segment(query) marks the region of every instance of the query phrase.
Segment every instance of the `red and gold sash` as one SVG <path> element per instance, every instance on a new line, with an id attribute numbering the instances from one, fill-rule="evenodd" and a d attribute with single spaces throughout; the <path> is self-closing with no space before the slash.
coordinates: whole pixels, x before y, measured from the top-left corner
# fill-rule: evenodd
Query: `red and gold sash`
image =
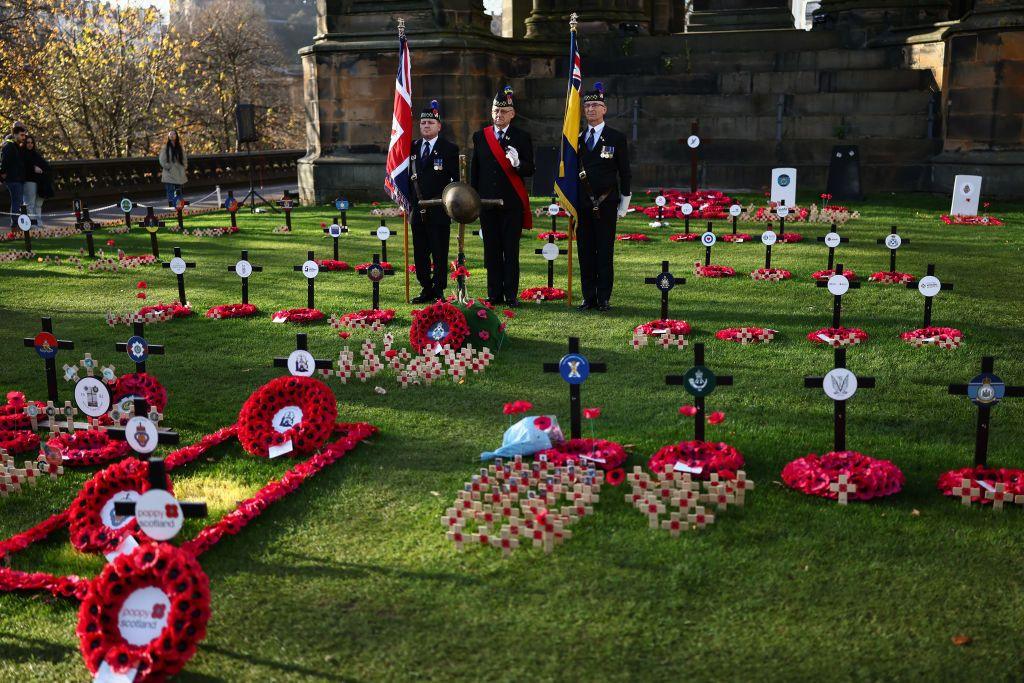
<path id="1" fill-rule="evenodd" d="M 511 165 L 505 154 L 504 150 L 495 135 L 493 126 L 487 126 L 484 130 L 484 136 L 493 155 L 508 179 L 521 202 L 524 229 L 532 229 L 532 215 L 525 185 L 522 179 Z"/>

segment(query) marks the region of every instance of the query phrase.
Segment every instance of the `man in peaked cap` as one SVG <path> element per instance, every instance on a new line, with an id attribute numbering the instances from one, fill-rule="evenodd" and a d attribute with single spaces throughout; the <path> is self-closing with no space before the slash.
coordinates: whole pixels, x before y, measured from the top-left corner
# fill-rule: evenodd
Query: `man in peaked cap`
<path id="1" fill-rule="evenodd" d="M 532 141 L 528 133 L 509 126 L 515 115 L 514 94 L 511 87 L 507 85 L 494 96 L 491 113 L 493 124 L 474 134 L 471 173 L 471 184 L 483 199 L 502 199 L 502 207 L 488 207 L 482 210 L 480 217 L 487 274 L 488 300 L 493 304 L 504 303 L 511 307 L 518 307 L 519 269 L 519 250 L 522 229 L 532 229 L 532 217 L 524 178 L 532 176 L 535 170 Z"/>
<path id="2" fill-rule="evenodd" d="M 623 133 L 608 126 L 604 120 L 607 110 L 603 86 L 599 81 L 583 98 L 583 111 L 587 124 L 580 134 L 578 147 L 581 175 L 579 190 L 580 206 L 576 234 L 583 300 L 578 309 L 584 311 L 595 308 L 600 311 L 609 311 L 614 277 L 613 265 L 617 218 L 625 216 L 631 196 L 630 188 L 631 176 L 629 156 L 626 137 Z"/>
<path id="3" fill-rule="evenodd" d="M 459 151 L 457 145 L 439 136 L 442 126 L 437 100 L 432 100 L 429 106 L 421 113 L 419 125 L 422 138 L 412 143 L 412 154 L 415 158 L 412 164 L 412 230 L 416 276 L 421 286 L 421 293 L 412 299 L 413 304 L 429 303 L 444 297 L 444 292 L 448 279 L 448 262 L 451 220 L 442 206 L 419 209 L 419 201 L 440 198 L 443 190 L 449 183 L 459 180 L 458 157 Z"/>

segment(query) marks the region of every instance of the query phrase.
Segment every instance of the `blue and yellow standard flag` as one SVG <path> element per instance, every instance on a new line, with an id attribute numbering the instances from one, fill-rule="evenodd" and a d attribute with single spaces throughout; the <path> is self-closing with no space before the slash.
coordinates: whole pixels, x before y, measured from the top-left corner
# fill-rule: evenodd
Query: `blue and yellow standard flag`
<path id="1" fill-rule="evenodd" d="M 582 80 L 581 61 L 577 46 L 575 22 L 572 22 L 570 32 L 570 72 L 560 148 L 560 159 L 554 188 L 563 209 L 572 216 L 574 221 L 578 219 L 579 172 L 578 155 L 578 142 L 580 130 L 580 93 Z"/>

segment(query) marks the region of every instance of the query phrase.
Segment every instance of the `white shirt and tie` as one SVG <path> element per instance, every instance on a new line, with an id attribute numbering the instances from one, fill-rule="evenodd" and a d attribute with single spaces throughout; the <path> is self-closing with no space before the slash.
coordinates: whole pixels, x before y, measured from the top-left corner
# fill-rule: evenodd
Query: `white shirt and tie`
<path id="1" fill-rule="evenodd" d="M 431 156 L 432 149 L 438 138 L 436 137 L 431 140 L 423 139 L 422 141 L 419 160 L 420 160 L 420 168 L 425 168 L 426 164 L 426 160 Z"/>
<path id="2" fill-rule="evenodd" d="M 508 125 L 504 128 L 500 128 L 496 126 L 493 126 L 495 135 L 500 145 L 503 140 L 508 128 Z"/>
<path id="3" fill-rule="evenodd" d="M 590 127 L 588 125 L 588 130 L 585 134 L 585 143 L 589 151 L 593 151 L 598 141 L 600 138 L 606 123 L 602 122 L 596 126 Z"/>

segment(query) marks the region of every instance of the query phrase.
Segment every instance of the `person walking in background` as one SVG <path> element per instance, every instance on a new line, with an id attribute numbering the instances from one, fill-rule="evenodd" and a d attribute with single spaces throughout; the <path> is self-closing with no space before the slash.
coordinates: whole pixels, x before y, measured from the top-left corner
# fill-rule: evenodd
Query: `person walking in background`
<path id="1" fill-rule="evenodd" d="M 41 221 L 41 213 L 44 200 L 54 195 L 51 167 L 38 150 L 34 136 L 26 135 L 23 151 L 25 162 L 25 179 L 23 201 L 31 218 Z"/>
<path id="2" fill-rule="evenodd" d="M 4 183 L 10 195 L 11 203 L 10 214 L 10 224 L 13 229 L 16 225 L 16 216 L 23 202 L 23 196 L 25 177 L 25 164 L 23 147 L 27 129 L 19 122 L 15 122 L 12 127 L 11 135 L 6 136 L 0 150 L 0 178 Z"/>
<path id="3" fill-rule="evenodd" d="M 168 133 L 166 144 L 161 148 L 158 159 L 162 170 L 161 179 L 164 184 L 168 207 L 173 207 L 176 201 L 175 197 L 182 192 L 182 188 L 187 180 L 187 157 L 181 143 L 177 131 L 173 130 Z"/>

